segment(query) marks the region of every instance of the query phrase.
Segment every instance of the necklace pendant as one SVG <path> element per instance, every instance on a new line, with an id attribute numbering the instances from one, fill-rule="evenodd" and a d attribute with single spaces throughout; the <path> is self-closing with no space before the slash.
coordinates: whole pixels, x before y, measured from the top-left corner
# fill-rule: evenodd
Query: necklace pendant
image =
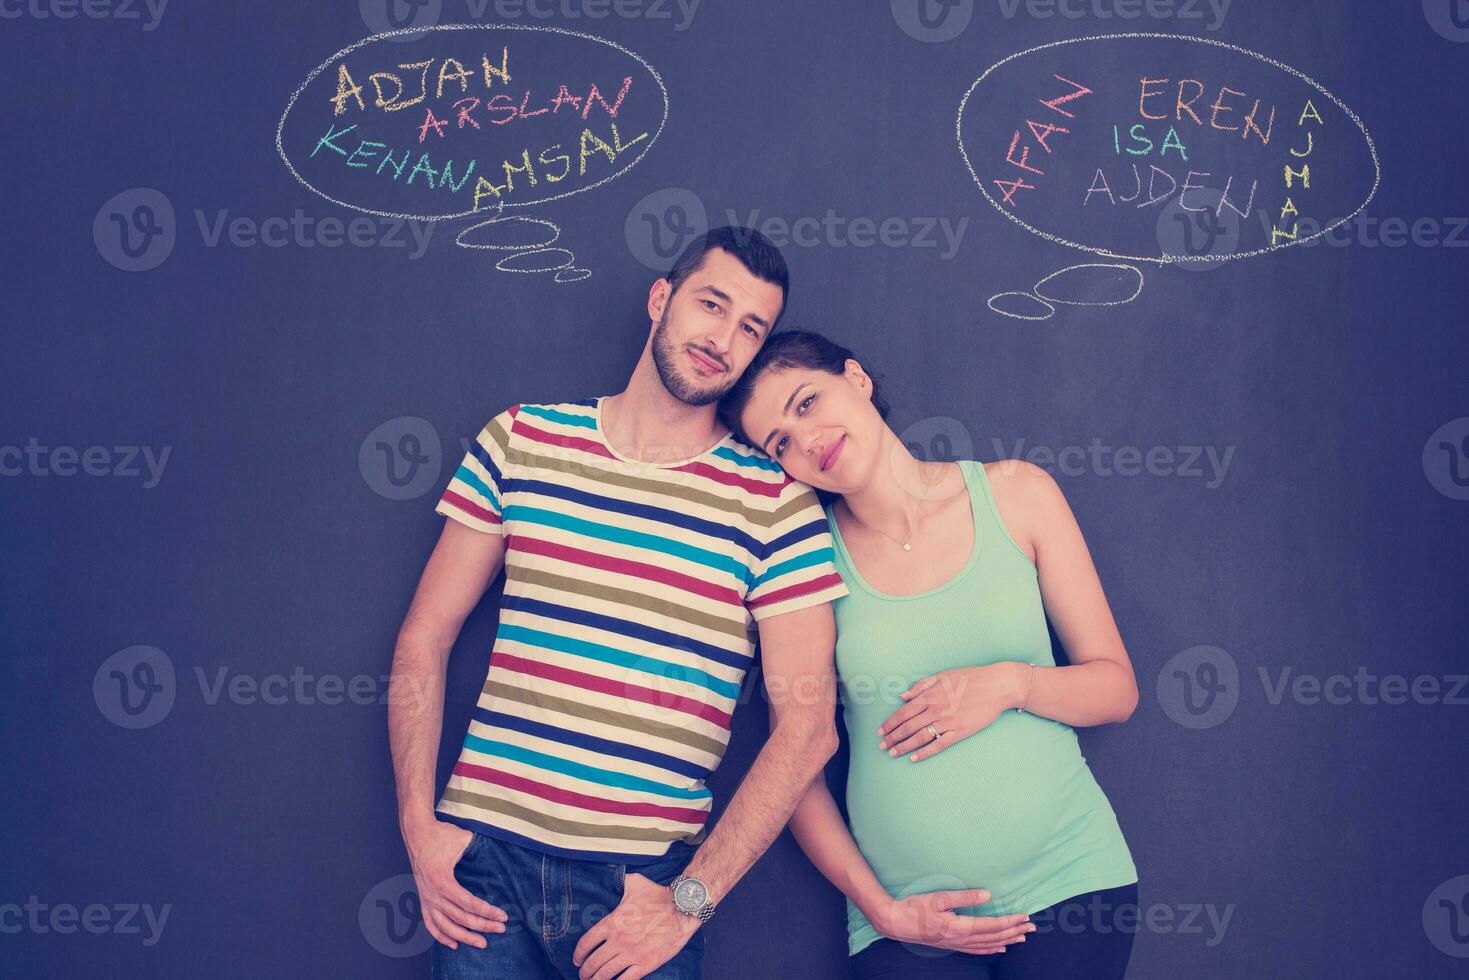
<path id="1" fill-rule="evenodd" d="M 905 542 L 903 545 L 904 552 L 911 551 L 911 544 Z"/>

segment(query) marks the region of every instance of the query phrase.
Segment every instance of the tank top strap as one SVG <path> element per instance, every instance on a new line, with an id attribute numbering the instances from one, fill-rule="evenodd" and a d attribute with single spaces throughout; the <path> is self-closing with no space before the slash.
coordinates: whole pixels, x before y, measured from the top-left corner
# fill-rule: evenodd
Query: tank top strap
<path id="1" fill-rule="evenodd" d="M 1001 517 L 984 463 L 977 460 L 964 460 L 960 463 L 967 469 L 971 486 L 971 501 L 976 531 L 983 536 L 979 540 L 1001 542 L 1004 552 L 1014 551 L 1033 572 L 1036 568 L 1029 556 L 1013 537 Z"/>

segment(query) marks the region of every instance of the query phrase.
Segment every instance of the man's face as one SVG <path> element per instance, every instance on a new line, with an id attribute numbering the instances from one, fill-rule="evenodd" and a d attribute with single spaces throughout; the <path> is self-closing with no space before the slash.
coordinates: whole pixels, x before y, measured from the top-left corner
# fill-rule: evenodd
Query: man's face
<path id="1" fill-rule="evenodd" d="M 784 297 L 781 287 L 754 276 L 737 258 L 721 248 L 706 252 L 701 265 L 671 294 L 666 280 L 659 279 L 650 296 L 649 311 L 658 322 L 652 337 L 652 354 L 661 382 L 672 395 L 691 407 L 715 403 L 733 386 L 753 358 L 779 314 Z"/>

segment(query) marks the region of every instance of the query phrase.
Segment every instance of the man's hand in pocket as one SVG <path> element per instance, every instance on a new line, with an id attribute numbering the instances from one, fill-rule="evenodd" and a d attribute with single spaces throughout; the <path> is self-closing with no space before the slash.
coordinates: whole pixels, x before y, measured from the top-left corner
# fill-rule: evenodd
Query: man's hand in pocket
<path id="1" fill-rule="evenodd" d="M 436 819 L 405 837 L 425 924 L 436 941 L 456 950 L 460 941 L 484 949 L 488 941 L 481 933 L 504 933 L 508 916 L 503 910 L 475 896 L 461 885 L 454 875 L 454 869 L 473 841 L 473 833 L 450 823 Z"/>

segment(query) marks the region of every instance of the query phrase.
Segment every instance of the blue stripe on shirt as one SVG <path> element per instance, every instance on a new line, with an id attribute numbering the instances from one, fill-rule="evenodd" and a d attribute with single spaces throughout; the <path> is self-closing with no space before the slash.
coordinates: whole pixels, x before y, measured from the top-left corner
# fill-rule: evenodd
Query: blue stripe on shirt
<path id="1" fill-rule="evenodd" d="M 508 593 L 502 597 L 501 610 L 515 610 L 616 633 L 679 650 L 687 651 L 725 666 L 743 670 L 750 666 L 752 658 L 744 653 L 724 649 L 705 642 L 628 620 Z"/>
<path id="2" fill-rule="evenodd" d="M 612 755 L 653 766 L 696 779 L 702 779 L 712 771 L 706 767 L 660 752 L 539 722 L 502 712 L 476 708 L 474 719 L 485 725 L 504 728 L 552 741 L 607 755 Z"/>
<path id="3" fill-rule="evenodd" d="M 474 752 L 509 759 L 523 764 L 592 782 L 624 789 L 661 795 L 684 800 L 699 800 L 712 798 L 712 793 L 707 788 L 695 789 L 674 786 L 596 767 L 574 762 L 506 743 L 468 734 L 464 741 L 464 747 Z"/>

